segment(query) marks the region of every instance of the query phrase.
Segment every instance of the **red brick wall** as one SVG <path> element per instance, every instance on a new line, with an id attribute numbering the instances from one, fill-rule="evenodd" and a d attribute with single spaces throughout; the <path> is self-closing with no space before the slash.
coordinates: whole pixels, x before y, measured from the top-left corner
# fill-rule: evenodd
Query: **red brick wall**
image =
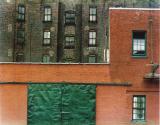
<path id="1" fill-rule="evenodd" d="M 123 87 L 103 86 L 98 86 L 97 89 L 96 112 L 96 125 L 159 125 L 159 110 L 159 102 L 158 104 L 159 95 L 158 91 L 132 91 L 126 90 L 129 88 L 127 87 Z M 133 95 L 146 95 L 146 122 L 144 123 L 136 123 L 132 122 L 132 99 Z"/>
<path id="2" fill-rule="evenodd" d="M 159 125 L 158 119 L 159 115 L 158 116 L 159 110 L 159 86 L 158 81 L 144 80 L 144 75 L 150 72 L 151 67 L 147 65 L 151 63 L 151 43 L 150 38 L 151 34 L 149 30 L 149 23 L 148 19 L 151 13 L 153 17 L 153 30 L 154 54 L 154 62 L 158 64 L 159 56 L 159 40 L 160 36 L 159 33 L 160 11 L 156 10 L 152 11 L 144 10 L 127 10 L 121 9 L 117 10 L 113 9 L 110 9 L 110 45 L 111 63 L 110 67 L 111 81 L 120 82 L 125 81 L 131 83 L 133 87 L 129 87 L 124 90 L 125 88 L 113 89 L 106 88 L 106 94 L 100 94 L 97 96 L 106 95 L 106 107 L 110 110 L 108 118 L 108 112 L 103 112 L 103 115 L 106 116 L 101 122 L 106 121 L 106 125 L 108 125 L 113 122 L 113 125 L 131 125 L 135 123 L 131 122 L 132 116 L 132 95 L 146 95 L 146 102 L 147 100 L 146 109 L 146 125 Z M 132 58 L 132 30 L 147 30 L 147 58 Z M 117 110 L 117 114 L 115 109 L 113 110 L 114 106 Z M 118 119 L 120 120 L 115 120 L 114 117 Z M 114 89 L 116 89 L 115 93 L 114 93 Z M 112 93 L 114 94 L 110 94 L 110 90 Z M 99 103 L 103 103 L 100 100 Z"/>
<path id="3" fill-rule="evenodd" d="M 0 125 L 27 125 L 27 85 L 6 84 L 2 84 L 1 86 L 0 84 Z"/>
<path id="4" fill-rule="evenodd" d="M 110 9 L 110 58 L 111 63 L 110 67 L 111 81 L 127 81 L 134 85 L 133 86 L 133 87 L 144 88 L 157 88 L 157 84 L 150 83 L 148 84 L 145 82 L 143 78 L 145 74 L 150 72 L 151 67 L 147 65 L 150 64 L 151 60 L 151 43 L 150 38 L 149 23 L 148 19 L 150 15 L 150 11 L 146 10 L 127 10 L 119 9 L 121 10 Z M 145 58 L 133 58 L 132 55 L 132 30 L 143 30 L 147 31 L 147 57 Z M 155 63 L 158 63 L 158 59 L 160 58 L 159 53 L 159 42 L 160 34 L 159 29 L 160 15 L 160 11 L 156 10 L 154 10 L 153 12 L 152 10 L 153 20 L 153 31 L 154 51 Z"/>
<path id="5" fill-rule="evenodd" d="M 0 82 L 75 82 L 82 83 L 89 82 L 93 83 L 100 82 L 110 82 L 109 66 L 106 64 L 95 65 L 91 65 L 79 64 L 81 65 L 73 64 L 69 64 L 71 65 L 65 64 L 58 64 L 52 65 L 54 64 L 49 65 L 35 64 L 1 64 L 0 67 Z"/>

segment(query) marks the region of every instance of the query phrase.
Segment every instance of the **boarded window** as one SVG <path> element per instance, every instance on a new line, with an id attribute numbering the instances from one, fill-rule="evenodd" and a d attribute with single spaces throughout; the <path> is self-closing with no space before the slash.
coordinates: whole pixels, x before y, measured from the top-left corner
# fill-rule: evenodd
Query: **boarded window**
<path id="1" fill-rule="evenodd" d="M 29 90 L 28 95 L 29 93 L 28 100 L 28 125 L 79 125 L 95 125 L 95 105 L 96 89 L 95 85 L 74 85 L 54 84 L 30 84 L 29 86 Z"/>

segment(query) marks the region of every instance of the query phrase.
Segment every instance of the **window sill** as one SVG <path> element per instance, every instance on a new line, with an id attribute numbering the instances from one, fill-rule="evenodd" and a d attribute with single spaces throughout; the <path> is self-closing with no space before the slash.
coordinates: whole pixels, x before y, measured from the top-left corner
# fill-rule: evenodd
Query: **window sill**
<path id="1" fill-rule="evenodd" d="M 17 19 L 17 22 L 23 22 L 24 24 L 25 20 L 21 19 L 23 20 L 20 19 Z"/>
<path id="2" fill-rule="evenodd" d="M 90 21 L 89 19 L 89 23 L 92 24 L 97 24 L 97 20 L 95 21 Z"/>
<path id="3" fill-rule="evenodd" d="M 93 45 L 90 45 L 89 43 L 88 48 L 96 48 L 97 46 L 97 44 Z"/>
<path id="4" fill-rule="evenodd" d="M 143 59 L 147 58 L 147 56 L 143 55 L 145 56 L 142 56 L 138 55 L 140 56 L 136 55 L 132 55 L 132 58 Z"/>
<path id="5" fill-rule="evenodd" d="M 137 124 L 137 123 L 142 125 L 146 124 L 146 120 L 133 120 L 131 121 L 133 124 Z"/>
<path id="6" fill-rule="evenodd" d="M 64 49 L 75 49 L 75 47 L 64 47 Z"/>
<path id="7" fill-rule="evenodd" d="M 43 20 L 43 23 L 52 23 L 52 19 L 51 21 L 47 21 Z"/>
<path id="8" fill-rule="evenodd" d="M 44 46 L 51 46 L 51 44 L 41 44 Z"/>

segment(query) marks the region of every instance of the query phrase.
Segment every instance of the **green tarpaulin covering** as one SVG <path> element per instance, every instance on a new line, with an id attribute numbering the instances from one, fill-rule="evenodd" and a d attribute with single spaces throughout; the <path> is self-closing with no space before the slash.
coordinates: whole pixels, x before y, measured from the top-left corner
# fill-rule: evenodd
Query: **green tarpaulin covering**
<path id="1" fill-rule="evenodd" d="M 95 118 L 96 90 L 96 86 L 94 85 L 77 85 L 57 84 L 31 84 L 29 85 L 28 98 L 28 125 L 95 125 Z"/>

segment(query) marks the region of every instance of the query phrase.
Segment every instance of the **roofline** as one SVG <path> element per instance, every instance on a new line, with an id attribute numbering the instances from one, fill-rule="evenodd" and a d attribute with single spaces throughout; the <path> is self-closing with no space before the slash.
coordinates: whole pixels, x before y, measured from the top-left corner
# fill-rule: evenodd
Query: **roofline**
<path id="1" fill-rule="evenodd" d="M 113 10 L 160 10 L 160 8 L 130 8 L 116 7 L 111 7 L 108 9 Z"/>

